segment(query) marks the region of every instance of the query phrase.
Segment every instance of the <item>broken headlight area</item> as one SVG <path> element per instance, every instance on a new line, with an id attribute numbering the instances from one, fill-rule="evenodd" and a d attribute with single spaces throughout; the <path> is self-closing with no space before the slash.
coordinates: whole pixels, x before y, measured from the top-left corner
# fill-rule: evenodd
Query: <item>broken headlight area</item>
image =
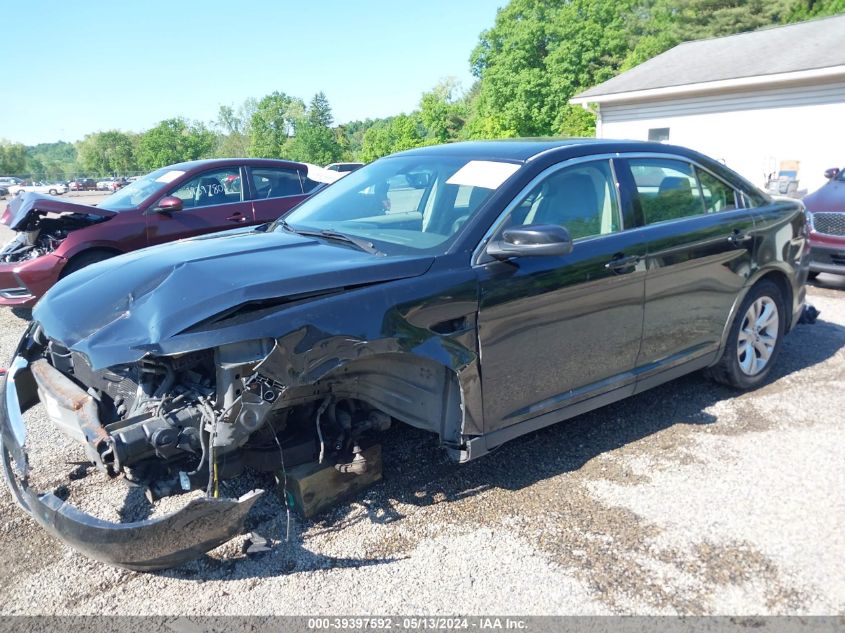
<path id="1" fill-rule="evenodd" d="M 56 250 L 70 232 L 104 220 L 105 218 L 74 213 L 64 214 L 41 215 L 32 214 L 21 223 L 14 239 L 5 245 L 0 252 L 0 263 L 15 263 L 37 258 Z"/>
<path id="2" fill-rule="evenodd" d="M 57 230 L 50 232 L 37 229 L 31 231 L 19 232 L 13 240 L 5 245 L 0 252 L 0 263 L 16 263 L 37 258 L 52 252 L 60 245 L 67 235 L 67 230 Z"/>
<path id="3" fill-rule="evenodd" d="M 9 484 L 18 502 L 52 534 L 91 557 L 131 569 L 148 570 L 175 566 L 194 559 L 243 532 L 247 514 L 263 491 L 250 490 L 236 498 L 225 498 L 228 490 L 242 489 L 236 480 L 273 482 L 273 475 L 297 465 L 315 461 L 330 462 L 341 472 L 359 474 L 368 469 L 361 447 L 364 433 L 388 428 L 391 417 L 354 399 L 336 399 L 316 386 L 292 391 L 262 374 L 258 368 L 266 347 L 260 343 L 238 344 L 212 350 L 167 357 L 148 356 L 138 363 L 93 371 L 84 357 L 46 338 L 36 325 L 31 329 L 9 371 L 2 407 L 3 462 Z M 97 467 L 85 476 L 87 486 L 104 487 L 120 483 L 144 492 L 146 506 L 185 498 L 181 508 L 163 516 L 152 511 L 138 521 L 112 522 L 84 513 L 67 483 L 80 475 L 80 464 L 53 455 L 51 468 L 65 467 L 64 479 L 54 480 L 53 492 L 36 493 L 35 463 L 30 463 L 23 412 L 40 402 L 57 446 L 61 446 L 60 432 L 85 454 L 85 461 Z M 115 512 L 118 517 L 134 516 L 124 510 Z"/>

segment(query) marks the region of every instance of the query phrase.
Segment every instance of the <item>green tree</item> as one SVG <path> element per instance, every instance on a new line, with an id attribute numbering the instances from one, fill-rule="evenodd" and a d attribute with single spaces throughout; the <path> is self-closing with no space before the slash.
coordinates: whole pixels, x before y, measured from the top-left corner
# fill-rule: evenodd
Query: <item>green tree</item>
<path id="1" fill-rule="evenodd" d="M 568 99 L 578 91 L 606 80 L 618 72 L 633 43 L 630 21 L 637 0 L 621 0 L 611 3 L 600 0 L 512 0 L 497 16 L 494 26 L 483 34 L 470 59 L 473 71 L 481 80 L 480 92 L 472 118 L 471 136 L 489 133 L 504 136 L 544 136 L 584 129 L 584 113 L 568 106 Z"/>
<path id="2" fill-rule="evenodd" d="M 812 18 L 834 15 L 840 13 L 845 12 L 845 0 L 794 0 L 791 5 L 786 15 L 787 21 L 791 22 L 804 20 Z"/>
<path id="3" fill-rule="evenodd" d="M 191 122 L 183 118 L 174 118 L 162 121 L 156 126 L 140 135 L 137 146 L 137 164 L 142 169 L 148 171 L 167 165 L 212 156 L 216 143 L 216 136 L 201 122 Z"/>
<path id="4" fill-rule="evenodd" d="M 380 121 L 368 129 L 364 134 L 360 156 L 361 160 L 368 162 L 392 153 L 424 145 L 426 142 L 421 131 L 422 126 L 416 115 L 401 114 L 395 117 Z"/>
<path id="5" fill-rule="evenodd" d="M 441 144 L 451 140 L 457 139 L 466 122 L 467 114 L 466 104 L 460 97 L 460 83 L 454 78 L 448 78 L 441 81 L 430 91 L 423 94 L 420 103 L 420 119 L 426 129 L 427 138 Z"/>
<path id="6" fill-rule="evenodd" d="M 0 140 L 0 174 L 5 175 L 25 175 L 27 158 L 26 149 L 24 145 L 18 143 L 14 143 L 4 140 Z"/>
<path id="7" fill-rule="evenodd" d="M 124 174 L 134 172 L 137 168 L 134 144 L 130 134 L 114 130 L 86 135 L 78 144 L 77 148 L 79 168 L 91 175 Z"/>
<path id="8" fill-rule="evenodd" d="M 259 101 L 251 117 L 249 135 L 250 140 L 249 153 L 253 156 L 272 158 L 287 158 L 288 143 L 295 133 L 297 122 L 301 121 L 305 113 L 305 107 L 302 100 L 277 91 L 266 96 Z"/>
<path id="9" fill-rule="evenodd" d="M 218 116 L 214 124 L 218 131 L 218 141 L 214 156 L 221 157 L 243 157 L 249 155 L 250 141 L 250 130 L 251 120 L 259 102 L 251 98 L 245 101 L 237 110 L 231 106 L 224 105 L 219 107 Z"/>
<path id="10" fill-rule="evenodd" d="M 318 92 L 309 104 L 305 117 L 295 123 L 295 134 L 286 147 L 288 157 L 294 160 L 324 165 L 339 160 L 342 153 L 336 132 L 331 128 L 333 118 L 330 105 L 324 93 Z"/>
<path id="11" fill-rule="evenodd" d="M 333 125 L 333 117 L 331 107 L 325 94 L 320 90 L 312 99 L 309 105 L 307 113 L 307 121 L 312 124 L 329 128 Z"/>
<path id="12" fill-rule="evenodd" d="M 43 143 L 32 146 L 26 147 L 27 160 L 38 161 L 43 172 L 42 178 L 49 180 L 63 180 L 68 179 L 75 175 L 77 170 L 76 164 L 77 154 L 74 144 L 62 141 L 51 143 Z"/>

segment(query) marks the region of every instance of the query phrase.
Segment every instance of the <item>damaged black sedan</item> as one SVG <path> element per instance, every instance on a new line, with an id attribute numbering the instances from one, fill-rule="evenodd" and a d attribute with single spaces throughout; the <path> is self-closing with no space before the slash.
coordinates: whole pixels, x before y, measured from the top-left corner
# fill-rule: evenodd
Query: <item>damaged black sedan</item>
<path id="1" fill-rule="evenodd" d="M 433 432 L 456 462 L 475 459 L 514 437 L 632 395 L 699 368 L 735 388 L 755 388 L 768 378 L 784 337 L 802 314 L 808 252 L 801 202 L 772 199 L 714 160 L 683 148 L 647 143 L 573 140 L 464 143 L 411 150 L 374 162 L 322 191 L 276 223 L 177 242 L 94 264 L 57 283 L 36 306 L 32 324 L 19 346 L 0 401 L 4 470 L 17 501 L 50 532 L 94 558 L 133 569 L 157 569 L 189 560 L 237 535 L 260 490 L 231 499 L 220 495 L 220 483 L 252 471 L 271 471 L 312 460 L 330 464 L 352 477 L 368 468 L 361 446 L 396 421 Z M 55 429 L 79 443 L 104 477 L 127 477 L 163 494 L 199 489 L 205 493 L 166 517 L 121 525 L 91 517 L 51 491 L 38 492 L 31 483 L 24 412 L 39 402 Z"/>

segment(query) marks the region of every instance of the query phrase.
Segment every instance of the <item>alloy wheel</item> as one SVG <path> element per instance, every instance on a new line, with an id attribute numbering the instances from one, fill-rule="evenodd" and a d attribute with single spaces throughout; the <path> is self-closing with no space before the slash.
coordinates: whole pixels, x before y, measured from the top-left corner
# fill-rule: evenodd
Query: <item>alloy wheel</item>
<path id="1" fill-rule="evenodd" d="M 738 364 L 742 372 L 749 376 L 757 375 L 767 366 L 777 344 L 779 331 L 779 314 L 776 302 L 768 296 L 762 296 L 755 300 L 749 307 L 745 315 L 738 334 L 737 347 Z"/>

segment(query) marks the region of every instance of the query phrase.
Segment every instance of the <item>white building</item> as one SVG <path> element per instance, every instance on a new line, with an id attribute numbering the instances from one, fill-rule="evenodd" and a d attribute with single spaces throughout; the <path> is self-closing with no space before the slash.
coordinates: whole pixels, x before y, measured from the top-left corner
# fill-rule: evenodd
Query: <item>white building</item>
<path id="1" fill-rule="evenodd" d="M 720 160 L 759 186 L 765 186 L 770 174 L 797 167 L 800 189 L 812 191 L 825 183 L 824 170 L 845 165 L 845 14 L 837 16 L 731 36 L 683 43 L 612 79 L 575 96 L 570 103 L 582 105 L 597 113 L 597 138 L 656 140 L 686 146 Z"/>

